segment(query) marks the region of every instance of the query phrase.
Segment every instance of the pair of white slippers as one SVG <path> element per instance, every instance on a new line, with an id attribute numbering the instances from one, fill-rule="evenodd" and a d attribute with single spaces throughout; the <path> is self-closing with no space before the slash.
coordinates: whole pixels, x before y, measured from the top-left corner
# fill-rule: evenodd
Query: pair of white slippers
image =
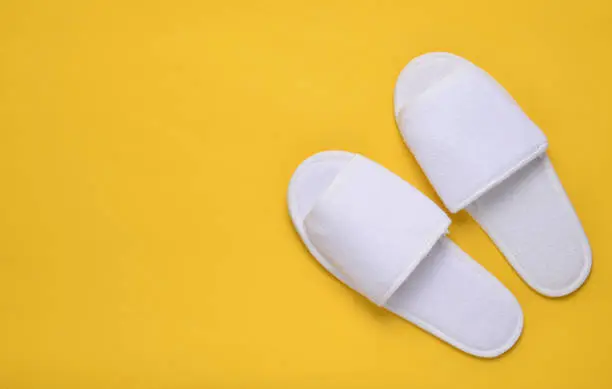
<path id="1" fill-rule="evenodd" d="M 464 209 L 480 224 L 525 282 L 541 294 L 551 297 L 567 295 L 581 286 L 589 274 L 592 262 L 590 247 L 579 220 L 546 154 L 547 140 L 538 127 L 530 120 L 504 88 L 484 71 L 463 58 L 447 53 L 431 53 L 413 59 L 399 75 L 394 94 L 395 116 L 403 138 L 449 211 L 455 213 Z M 311 254 L 334 276 L 376 304 L 389 310 L 463 351 L 479 357 L 495 357 L 510 349 L 517 341 L 523 329 L 523 315 L 519 303 L 507 288 L 445 236 L 451 221 L 444 212 L 415 188 L 380 165 L 360 155 L 342 151 L 325 151 L 308 158 L 295 171 L 288 190 L 289 211 L 294 225 Z"/>

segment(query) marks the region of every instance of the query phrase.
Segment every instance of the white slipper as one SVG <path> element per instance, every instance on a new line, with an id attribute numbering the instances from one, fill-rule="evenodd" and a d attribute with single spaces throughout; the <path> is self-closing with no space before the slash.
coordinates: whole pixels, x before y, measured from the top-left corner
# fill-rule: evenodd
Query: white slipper
<path id="1" fill-rule="evenodd" d="M 546 154 L 547 140 L 538 127 L 530 120 L 504 88 L 484 71 L 463 58 L 447 53 L 429 53 L 416 58 L 405 67 L 399 76 L 394 93 L 395 116 L 405 141 L 446 206 L 453 214 L 465 208 L 489 235 L 526 283 L 542 294 L 552 297 L 567 295 L 581 286 L 589 274 L 592 262 L 590 246 L 577 216 Z"/>
<path id="2" fill-rule="evenodd" d="M 334 276 L 376 304 L 389 310 L 465 352 L 481 357 L 495 357 L 509 349 L 519 339 L 523 324 L 522 310 L 513 295 L 495 278 L 466 254 L 445 236 L 451 220 L 435 204 L 413 187 L 383 167 L 360 155 L 338 151 L 330 151 L 317 154 L 304 161 L 296 170 L 289 185 L 288 196 L 289 211 L 295 227 L 311 254 Z"/>

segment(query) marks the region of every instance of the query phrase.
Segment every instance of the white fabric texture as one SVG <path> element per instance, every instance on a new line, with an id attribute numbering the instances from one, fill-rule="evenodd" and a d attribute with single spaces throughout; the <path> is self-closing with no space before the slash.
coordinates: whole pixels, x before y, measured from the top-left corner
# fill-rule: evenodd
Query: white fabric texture
<path id="1" fill-rule="evenodd" d="M 397 176 L 366 158 L 347 152 L 329 151 L 316 154 L 303 162 L 296 170 L 289 185 L 288 204 L 292 222 L 307 248 L 317 261 L 341 281 L 373 301 L 461 350 L 479 357 L 495 357 L 506 351 L 515 344 L 522 331 L 523 317 L 519 304 L 511 293 L 490 274 L 442 234 L 448 226 L 448 218 L 429 200 Z"/>
<path id="2" fill-rule="evenodd" d="M 407 144 L 446 206 L 453 213 L 458 212 L 480 195 L 537 156 L 545 152 L 547 144 L 545 137 L 539 129 L 524 113 L 503 88 L 483 71 L 473 65 L 461 64 L 433 84 L 410 102 L 399 109 L 397 118 L 399 127 Z"/>
<path id="3" fill-rule="evenodd" d="M 330 262 L 354 289 L 380 306 L 384 304 L 391 295 L 429 252 L 437 240 L 446 233 L 451 220 L 433 202 L 413 187 L 381 166 L 357 154 L 351 161 L 336 177 L 332 185 L 321 195 L 304 221 L 305 230 L 313 244 Z"/>
<path id="4" fill-rule="evenodd" d="M 540 293 L 551 297 L 562 296 L 575 290 L 585 281 L 591 269 L 591 253 L 587 238 L 548 157 L 543 155 L 468 206 L 467 211 L 487 232 L 509 261 L 525 281 Z"/>
<path id="5" fill-rule="evenodd" d="M 522 326 L 522 316 L 518 304 L 513 296 L 485 269 L 472 259 L 448 238 L 444 238 L 439 241 L 430 254 L 389 300 L 386 307 L 393 312 L 425 328 L 429 328 L 435 334 L 443 334 L 451 339 L 461 339 L 462 343 L 484 354 L 496 348 L 494 345 L 510 344 L 517 340 Z M 427 323 L 436 323 L 433 328 Z"/>
<path id="6" fill-rule="evenodd" d="M 508 93 L 488 74 L 465 59 L 446 53 L 430 53 L 416 58 L 405 67 L 398 78 L 394 95 L 396 120 L 406 142 L 451 213 L 465 208 L 489 235 L 524 280 L 535 290 L 547 296 L 556 297 L 571 293 L 581 286 L 588 276 L 592 264 L 590 247 L 579 220 L 546 154 L 547 141 L 541 131 L 524 113 Z"/>

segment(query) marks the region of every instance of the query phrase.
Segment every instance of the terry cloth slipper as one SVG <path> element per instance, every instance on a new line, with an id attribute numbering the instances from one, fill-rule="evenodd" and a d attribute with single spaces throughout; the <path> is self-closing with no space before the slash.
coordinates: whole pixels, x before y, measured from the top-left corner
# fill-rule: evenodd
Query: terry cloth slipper
<path id="1" fill-rule="evenodd" d="M 523 319 L 522 311 L 516 299 L 502 284 L 445 236 L 450 220 L 438 206 L 409 184 L 380 165 L 360 155 L 341 151 L 326 151 L 308 158 L 297 168 L 290 182 L 288 193 L 288 205 L 293 224 L 311 254 L 335 277 L 379 306 L 387 309 L 456 347 L 470 354 L 481 357 L 495 357 L 505 352 L 517 341 L 522 331 Z"/>
<path id="2" fill-rule="evenodd" d="M 546 153 L 547 138 L 527 116 L 503 87 L 484 71 L 465 59 L 448 53 L 429 53 L 413 59 L 400 73 L 394 92 L 395 117 L 404 140 L 448 209 L 453 213 L 465 209 L 481 225 L 526 283 L 543 295 L 557 297 L 572 293 L 584 283 L 591 269 L 591 250 L 583 229 Z"/>

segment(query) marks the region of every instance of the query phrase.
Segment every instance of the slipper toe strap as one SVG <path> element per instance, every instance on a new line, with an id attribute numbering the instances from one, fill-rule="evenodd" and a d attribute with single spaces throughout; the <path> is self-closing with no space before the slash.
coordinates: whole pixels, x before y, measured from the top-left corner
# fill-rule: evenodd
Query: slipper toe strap
<path id="1" fill-rule="evenodd" d="M 342 281 L 381 307 L 424 258 L 448 228 L 450 220 L 440 208 L 415 188 L 383 167 L 357 154 L 350 163 L 341 171 L 304 220 L 305 231 L 312 243 L 342 277 Z"/>
<path id="2" fill-rule="evenodd" d="M 400 110 L 397 117 L 398 125 L 407 144 L 448 209 L 454 213 L 464 208 L 481 195 L 538 156 L 545 153 L 547 145 L 546 137 L 521 109 L 504 88 L 484 71 L 471 64 L 461 67 L 432 85 Z"/>

